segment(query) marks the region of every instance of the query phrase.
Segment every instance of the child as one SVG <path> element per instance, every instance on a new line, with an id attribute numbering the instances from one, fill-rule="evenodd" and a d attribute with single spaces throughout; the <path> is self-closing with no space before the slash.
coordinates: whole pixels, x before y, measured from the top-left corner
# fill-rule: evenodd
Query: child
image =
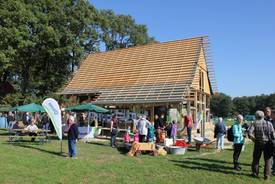
<path id="1" fill-rule="evenodd" d="M 130 141 L 130 136 L 128 132 L 128 130 L 124 136 L 124 143 L 129 143 Z"/>
<path id="2" fill-rule="evenodd" d="M 148 131 L 148 136 L 147 139 L 148 137 L 148 142 L 154 142 L 154 134 L 155 130 L 154 126 L 154 122 L 153 122 L 149 124 Z"/>
<path id="3" fill-rule="evenodd" d="M 137 130 L 136 133 L 134 135 L 134 142 L 139 142 L 139 135 Z"/>
<path id="4" fill-rule="evenodd" d="M 172 122 L 171 135 L 172 140 L 173 138 L 173 140 L 174 145 L 176 140 L 177 134 L 177 125 L 176 121 L 173 120 Z"/>
<path id="5" fill-rule="evenodd" d="M 127 132 L 130 136 L 131 131 L 131 127 L 129 125 L 128 127 Z"/>

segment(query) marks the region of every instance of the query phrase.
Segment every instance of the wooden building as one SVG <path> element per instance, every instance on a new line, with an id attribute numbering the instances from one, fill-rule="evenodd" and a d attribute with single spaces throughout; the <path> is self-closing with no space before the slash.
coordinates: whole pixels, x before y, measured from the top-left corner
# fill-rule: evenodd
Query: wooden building
<path id="1" fill-rule="evenodd" d="M 159 43 L 155 43 L 147 45 L 134 47 L 99 53 L 90 54 L 83 62 L 73 78 L 61 93 L 61 94 L 73 99 L 74 103 L 91 102 L 103 106 L 114 107 L 120 109 L 128 109 L 134 112 L 139 112 L 146 111 L 152 119 L 154 114 L 166 110 L 175 109 L 180 113 L 184 113 L 191 112 L 196 121 L 198 117 L 198 113 L 201 113 L 203 120 L 202 127 L 207 120 L 210 114 L 210 97 L 216 89 L 215 78 L 213 66 L 208 57 L 208 41 L 207 37 L 195 37 L 195 38 Z"/>

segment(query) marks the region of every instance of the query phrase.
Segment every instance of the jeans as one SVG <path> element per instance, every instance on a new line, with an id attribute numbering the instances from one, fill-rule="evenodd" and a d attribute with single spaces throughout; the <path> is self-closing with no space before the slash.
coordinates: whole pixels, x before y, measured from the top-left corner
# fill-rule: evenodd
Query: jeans
<path id="1" fill-rule="evenodd" d="M 253 154 L 253 160 L 251 168 L 252 168 L 252 173 L 256 175 L 260 174 L 259 173 L 259 161 L 261 157 L 263 151 L 264 155 L 264 159 L 265 163 L 264 170 L 264 176 L 270 176 L 271 158 L 272 155 L 271 154 L 267 143 L 265 142 L 255 142 Z"/>
<path id="2" fill-rule="evenodd" d="M 244 144 L 234 144 L 234 149 L 233 158 L 234 168 L 239 167 L 239 161 L 238 163 L 239 158 L 243 145 Z"/>
<path id="3" fill-rule="evenodd" d="M 114 147 L 116 146 L 116 140 L 117 134 L 112 134 L 111 132 L 111 146 Z"/>
<path id="4" fill-rule="evenodd" d="M 76 147 L 76 140 L 68 140 L 68 149 L 69 157 L 76 157 L 77 152 Z"/>
<path id="5" fill-rule="evenodd" d="M 47 123 L 43 125 L 43 129 L 45 130 L 49 130 L 49 123 Z M 45 132 L 44 135 L 47 136 L 47 132 Z"/>
<path id="6" fill-rule="evenodd" d="M 188 142 L 189 143 L 191 143 L 192 137 L 192 127 L 189 128 L 188 126 L 187 128 Z"/>
<path id="7" fill-rule="evenodd" d="M 226 135 L 221 135 L 217 137 L 217 146 L 216 144 L 217 149 L 222 150 L 224 149 L 224 136 Z"/>

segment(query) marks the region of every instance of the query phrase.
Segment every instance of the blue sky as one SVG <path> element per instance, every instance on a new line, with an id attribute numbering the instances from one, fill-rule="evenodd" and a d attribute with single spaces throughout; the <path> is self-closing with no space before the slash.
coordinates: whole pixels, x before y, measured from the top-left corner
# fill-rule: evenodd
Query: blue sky
<path id="1" fill-rule="evenodd" d="M 275 93 L 275 0 L 190 0 L 92 0 L 89 1 L 99 9 L 111 9 L 117 14 L 128 14 L 132 16 L 138 24 L 145 24 L 149 30 L 149 35 L 162 42 L 181 39 L 198 36 L 208 35 L 211 43 L 212 57 L 215 64 L 216 75 L 219 92 L 223 92 L 233 97 Z"/>

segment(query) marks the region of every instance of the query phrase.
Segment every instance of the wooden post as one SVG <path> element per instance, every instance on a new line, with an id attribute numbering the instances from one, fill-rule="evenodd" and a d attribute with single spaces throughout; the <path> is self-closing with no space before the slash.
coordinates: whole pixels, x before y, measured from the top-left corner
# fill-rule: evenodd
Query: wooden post
<path id="1" fill-rule="evenodd" d="M 179 126 L 180 124 L 179 128 L 183 128 L 184 126 L 183 117 L 182 119 L 183 109 L 183 103 L 180 103 L 178 106 L 179 109 L 178 110 L 180 115 Z"/>
<path id="2" fill-rule="evenodd" d="M 154 105 L 152 105 L 151 108 L 151 115 L 150 120 L 153 121 L 154 121 L 154 116 L 155 114 L 154 109 Z"/>
<path id="3" fill-rule="evenodd" d="M 60 147 L 61 145 L 60 150 L 61 148 L 60 153 L 62 154 L 63 153 L 62 146 L 62 140 L 60 140 Z"/>
<path id="4" fill-rule="evenodd" d="M 204 124 L 203 129 L 203 137 L 205 137 L 205 131 L 206 117 L 206 96 L 207 95 L 203 94 L 203 126 Z"/>
<path id="5" fill-rule="evenodd" d="M 198 121 L 197 116 L 198 109 L 197 108 L 197 92 L 198 91 L 194 90 L 194 122 L 197 122 Z"/>
<path id="6" fill-rule="evenodd" d="M 202 97 L 202 93 L 200 90 L 199 95 L 199 112 L 202 113 L 203 113 L 202 108 L 202 100 L 203 102 Z M 202 119 L 200 127 L 201 126 L 200 130 L 201 128 L 201 137 L 204 137 L 204 128 L 205 130 L 204 124 L 203 117 Z"/>

